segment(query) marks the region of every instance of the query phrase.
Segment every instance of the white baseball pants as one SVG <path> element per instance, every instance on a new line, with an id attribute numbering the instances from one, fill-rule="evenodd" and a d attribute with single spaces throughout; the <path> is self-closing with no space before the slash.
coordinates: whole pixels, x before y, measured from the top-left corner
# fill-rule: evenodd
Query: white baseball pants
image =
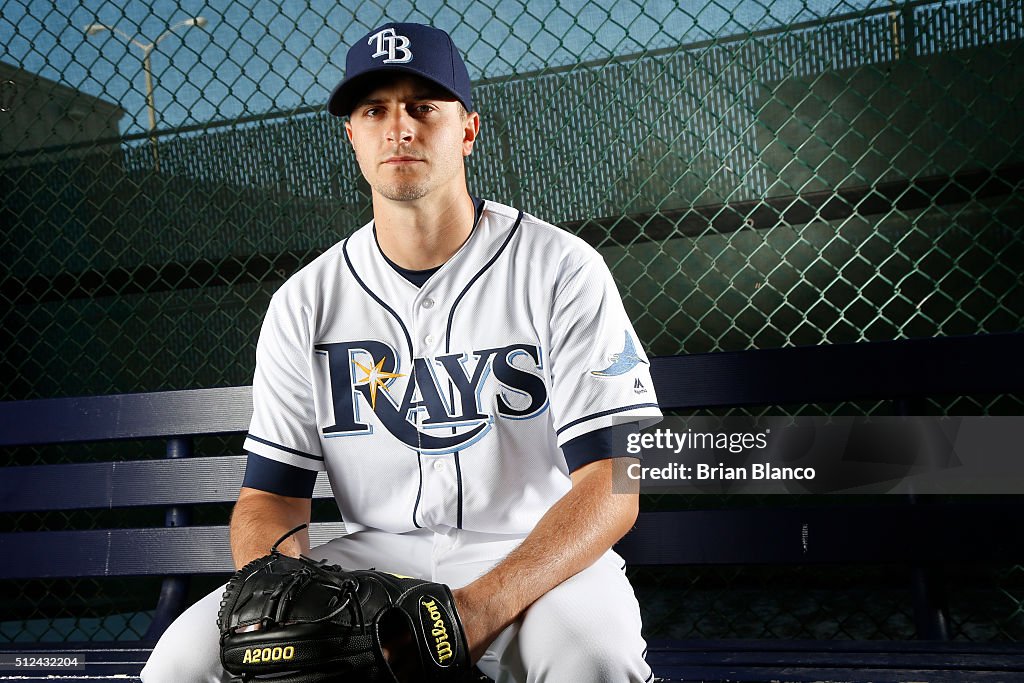
<path id="1" fill-rule="evenodd" d="M 533 604 L 520 619 L 501 633 L 478 664 L 479 669 L 498 683 L 565 683 L 570 680 L 591 683 L 645 683 L 653 680 L 653 674 L 644 659 L 646 644 L 642 637 L 639 608 L 632 589 L 624 573 L 624 561 L 611 550 L 590 567 L 561 584 Z M 367 530 L 357 531 L 311 550 L 310 556 L 353 569 L 370 568 L 446 583 L 453 588 L 464 586 L 491 568 L 517 546 L 521 539 L 456 530 L 441 534 L 426 530 L 401 535 Z M 232 677 L 220 667 L 217 618 L 223 587 L 190 606 L 165 632 L 142 672 L 142 683 L 227 683 Z"/>

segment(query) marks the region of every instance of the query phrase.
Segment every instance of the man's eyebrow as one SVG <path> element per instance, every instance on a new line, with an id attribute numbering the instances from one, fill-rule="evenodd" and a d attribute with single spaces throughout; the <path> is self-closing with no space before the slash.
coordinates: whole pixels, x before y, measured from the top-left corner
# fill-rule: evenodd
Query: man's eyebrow
<path id="1" fill-rule="evenodd" d="M 442 90 L 430 90 L 428 91 L 421 91 L 414 93 L 413 100 L 444 100 L 455 99 L 452 95 Z"/>
<path id="2" fill-rule="evenodd" d="M 354 107 L 360 107 L 370 105 L 377 105 L 381 104 L 385 101 L 380 98 L 365 97 L 360 99 L 355 103 Z"/>
<path id="3" fill-rule="evenodd" d="M 446 101 L 455 99 L 451 94 L 439 90 L 429 91 L 424 91 L 414 92 L 409 99 L 411 101 L 436 100 Z M 354 106 L 358 107 L 384 104 L 387 100 L 384 98 L 367 97 L 358 100 Z"/>

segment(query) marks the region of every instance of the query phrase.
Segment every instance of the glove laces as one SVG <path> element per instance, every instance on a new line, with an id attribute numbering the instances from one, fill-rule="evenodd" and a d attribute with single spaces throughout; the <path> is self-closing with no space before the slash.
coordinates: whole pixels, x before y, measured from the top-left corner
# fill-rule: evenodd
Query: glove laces
<path id="1" fill-rule="evenodd" d="M 365 617 L 362 610 L 362 606 L 356 596 L 359 585 L 358 581 L 349 575 L 339 581 L 337 573 L 325 569 L 326 560 L 317 561 L 301 554 L 298 559 L 303 563 L 302 569 L 293 575 L 289 581 L 278 586 L 270 595 L 262 621 L 268 624 L 281 624 L 285 611 L 297 592 L 316 579 L 320 579 L 325 586 L 339 592 L 344 599 L 332 612 L 315 619 L 303 623 L 317 623 L 331 620 L 353 604 L 357 612 L 359 627 L 365 627 Z M 309 525 L 305 523 L 287 532 L 275 542 L 271 549 L 271 554 L 278 557 L 283 556 L 278 549 L 280 544 Z"/>

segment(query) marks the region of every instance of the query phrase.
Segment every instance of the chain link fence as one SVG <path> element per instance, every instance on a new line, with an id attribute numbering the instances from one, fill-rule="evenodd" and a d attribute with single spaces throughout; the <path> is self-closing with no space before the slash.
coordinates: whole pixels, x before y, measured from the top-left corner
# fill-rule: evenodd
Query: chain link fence
<path id="1" fill-rule="evenodd" d="M 641 339 L 653 355 L 1021 330 L 1024 317 L 1024 201 L 1019 190 L 1024 169 L 1024 0 L 917 2 L 657 2 L 423 3 L 249 2 L 233 3 L 220 14 L 187 0 L 100 3 L 94 10 L 29 0 L 0 0 L 0 172 L 4 268 L 0 276 L 0 400 L 247 384 L 251 378 L 256 337 L 270 296 L 283 279 L 369 219 L 369 196 L 339 123 L 322 110 L 329 89 L 340 79 L 346 45 L 385 20 L 425 21 L 449 30 L 467 57 L 484 131 L 469 165 L 472 193 L 518 206 L 580 235 L 600 250 L 612 269 Z M 913 622 L 905 587 L 891 569 L 675 570 L 636 575 L 650 635 L 842 638 L 911 637 Z M 136 637 L 145 629 L 153 586 L 143 579 L 116 595 L 94 581 L 32 582 L 0 586 L 0 641 Z M 952 608 L 956 637 L 980 640 L 1021 639 L 1022 568 L 963 569 Z M 7 463 L 160 455 L 143 443 L 131 448 L 13 450 L 3 455 Z M 143 513 L 19 516 L 0 521 L 5 529 L 132 524 Z M 968 397 L 934 409 L 965 413 L 1021 412 L 1021 397 Z M 237 453 L 237 441 L 209 440 L 199 450 Z M 198 510 L 199 520 L 224 521 L 225 509 Z"/>

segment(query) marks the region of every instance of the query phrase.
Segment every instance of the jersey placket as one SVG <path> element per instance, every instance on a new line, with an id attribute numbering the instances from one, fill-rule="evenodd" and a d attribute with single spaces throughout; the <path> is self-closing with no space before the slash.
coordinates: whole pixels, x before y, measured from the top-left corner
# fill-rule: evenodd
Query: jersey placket
<path id="1" fill-rule="evenodd" d="M 456 517 L 458 489 L 458 477 L 453 454 L 426 454 L 421 452 L 419 456 L 422 476 L 422 493 L 417 516 L 420 524 L 430 528 L 456 526 Z M 413 328 L 411 332 L 414 339 L 415 356 L 424 359 L 434 371 L 434 377 L 416 377 L 418 387 L 423 382 L 434 382 L 435 376 L 439 383 L 438 389 L 442 391 L 447 401 L 451 402 L 451 385 L 433 359 L 444 352 L 444 313 L 433 284 L 429 282 L 424 285 L 413 301 Z M 417 429 L 422 432 L 425 412 L 421 410 L 415 413 Z"/>

